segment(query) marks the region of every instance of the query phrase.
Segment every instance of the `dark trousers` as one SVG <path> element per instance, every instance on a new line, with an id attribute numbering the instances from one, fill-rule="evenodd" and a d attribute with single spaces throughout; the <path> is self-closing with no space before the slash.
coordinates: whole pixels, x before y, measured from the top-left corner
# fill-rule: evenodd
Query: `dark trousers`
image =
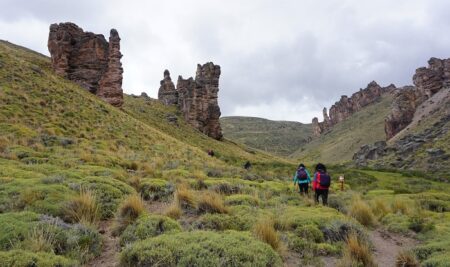
<path id="1" fill-rule="evenodd" d="M 299 192 L 302 194 L 308 194 L 308 192 L 309 184 L 307 183 L 299 183 Z"/>
<path id="2" fill-rule="evenodd" d="M 322 199 L 323 205 L 327 205 L 328 193 L 328 189 L 315 189 L 315 197 L 316 203 L 319 203 L 319 198 L 321 195 Z"/>

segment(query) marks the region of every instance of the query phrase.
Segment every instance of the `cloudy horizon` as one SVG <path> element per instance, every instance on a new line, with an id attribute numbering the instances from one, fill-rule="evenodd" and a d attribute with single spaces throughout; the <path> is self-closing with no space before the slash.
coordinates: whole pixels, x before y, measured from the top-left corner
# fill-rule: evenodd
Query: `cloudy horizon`
<path id="1" fill-rule="evenodd" d="M 0 38 L 48 55 L 47 44 L 49 24 L 71 21 L 87 31 L 103 34 L 108 39 L 110 28 L 116 28 L 121 38 L 122 63 L 124 70 L 123 88 L 127 94 L 139 94 L 144 91 L 150 96 L 156 98 L 163 71 L 168 68 L 175 83 L 179 74 L 185 77 L 194 76 L 197 64 L 211 61 L 221 66 L 219 101 L 223 116 L 249 116 L 309 123 L 314 116 L 321 118 L 323 106 L 328 108 L 344 94 L 350 95 L 374 80 L 384 87 L 392 83 L 398 86 L 412 84 L 412 77 L 416 68 L 427 65 L 429 57 L 450 58 L 450 38 L 447 33 L 450 25 L 450 2 L 442 0 L 420 1 L 361 1 L 353 0 L 301 1 L 287 0 L 277 1 L 265 0 L 231 1 L 207 0 L 177 1 L 89 1 L 85 0 L 69 3 L 52 0 L 0 0 Z"/>

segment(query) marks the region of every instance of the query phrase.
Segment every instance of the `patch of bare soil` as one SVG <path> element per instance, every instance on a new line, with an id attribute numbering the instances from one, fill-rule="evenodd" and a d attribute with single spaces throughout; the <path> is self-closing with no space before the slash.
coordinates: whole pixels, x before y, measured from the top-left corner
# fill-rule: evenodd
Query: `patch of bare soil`
<path id="1" fill-rule="evenodd" d="M 377 229 L 370 233 L 370 237 L 374 246 L 374 258 L 379 267 L 386 267 L 395 266 L 396 258 L 399 252 L 403 250 L 407 250 L 412 248 L 418 244 L 418 242 L 411 238 L 392 233 L 386 231 L 381 229 Z"/>
<path id="2" fill-rule="evenodd" d="M 145 204 L 146 208 L 150 213 L 155 214 L 160 214 L 160 215 L 164 214 L 165 210 L 170 206 L 170 203 L 165 202 L 153 201 L 146 201 Z"/>
<path id="3" fill-rule="evenodd" d="M 103 245 L 101 254 L 97 257 L 86 264 L 86 266 L 99 267 L 111 267 L 118 266 L 119 260 L 118 255 L 120 248 L 118 237 L 114 237 L 112 234 L 112 226 L 113 220 L 108 221 L 102 221 L 99 226 L 101 235 L 103 236 Z"/>

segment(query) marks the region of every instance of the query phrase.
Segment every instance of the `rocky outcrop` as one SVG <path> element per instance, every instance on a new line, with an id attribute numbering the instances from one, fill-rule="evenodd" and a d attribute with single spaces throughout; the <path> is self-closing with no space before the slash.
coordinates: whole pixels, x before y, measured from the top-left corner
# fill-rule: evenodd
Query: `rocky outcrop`
<path id="1" fill-rule="evenodd" d="M 350 97 L 343 95 L 340 100 L 331 107 L 328 116 L 326 108 L 324 108 L 323 113 L 324 118 L 323 122 L 319 122 L 318 118 L 313 118 L 313 132 L 316 137 L 332 128 L 333 126 L 350 117 L 354 113 L 359 111 L 365 107 L 379 100 L 382 95 L 395 89 L 395 86 L 392 84 L 386 87 L 382 87 L 378 85 L 375 81 L 370 82 L 365 89 L 361 89 Z"/>
<path id="2" fill-rule="evenodd" d="M 380 158 L 386 155 L 386 147 L 387 145 L 385 141 L 378 141 L 371 145 L 363 145 L 358 152 L 354 154 L 353 159 L 354 162 L 359 166 L 366 166 L 368 160 L 375 160 Z"/>
<path id="3" fill-rule="evenodd" d="M 113 28 L 110 33 L 109 44 L 106 40 L 103 35 L 89 32 L 84 32 L 83 29 L 72 23 L 51 24 L 48 42 L 48 48 L 50 53 L 53 68 L 56 73 L 77 83 L 92 93 L 97 95 L 109 103 L 115 106 L 121 106 L 123 102 L 122 77 L 123 71 L 120 60 L 122 56 L 120 52 L 120 39 L 117 31 Z"/>
<path id="4" fill-rule="evenodd" d="M 431 58 L 428 62 L 428 67 L 422 67 L 417 69 L 413 77 L 413 80 L 415 87 L 409 86 L 395 92 L 391 114 L 388 115 L 385 120 L 385 129 L 387 141 L 389 140 L 406 127 L 412 122 L 417 107 L 442 89 L 450 87 L 450 59 L 443 59 Z"/>
<path id="5" fill-rule="evenodd" d="M 385 119 L 385 131 L 387 140 L 391 139 L 394 136 L 408 125 L 412 120 L 414 116 L 415 111 L 420 98 L 418 92 L 415 87 L 411 86 L 406 86 L 399 89 L 394 92 L 394 99 L 391 105 L 391 112 Z"/>
<path id="6" fill-rule="evenodd" d="M 203 65 L 198 64 L 195 79 L 191 77 L 187 79 L 183 79 L 183 77 L 179 75 L 176 88 L 173 84 L 168 69 L 164 73 L 164 78 L 161 82 L 158 94 L 158 99 L 166 105 L 177 105 L 182 113 L 186 121 L 195 128 L 207 135 L 218 140 L 222 139 L 222 131 L 219 120 L 221 114 L 218 102 L 219 80 L 221 71 L 219 66 L 210 62 Z"/>
<path id="7" fill-rule="evenodd" d="M 220 66 L 215 65 L 211 62 L 202 65 L 198 64 L 197 68 L 195 80 L 193 78 L 183 79 L 180 75 L 177 84 L 177 90 L 179 95 L 178 104 L 180 109 L 184 115 L 185 120 L 194 127 L 209 136 L 218 140 L 222 139 L 222 132 L 219 120 L 221 114 L 218 102 L 219 78 L 221 73 Z"/>
<path id="8" fill-rule="evenodd" d="M 166 69 L 164 72 L 164 78 L 160 83 L 160 87 L 158 93 L 158 99 L 164 103 L 166 105 L 177 105 L 178 103 L 178 93 L 173 82 L 172 81 L 170 76 L 170 72 Z"/>
<path id="9" fill-rule="evenodd" d="M 431 58 L 428 62 L 428 68 L 424 67 L 418 68 L 415 73 L 413 77 L 413 81 L 420 95 L 422 95 L 426 98 L 429 98 L 443 88 L 450 86 L 450 59 L 445 59 Z"/>

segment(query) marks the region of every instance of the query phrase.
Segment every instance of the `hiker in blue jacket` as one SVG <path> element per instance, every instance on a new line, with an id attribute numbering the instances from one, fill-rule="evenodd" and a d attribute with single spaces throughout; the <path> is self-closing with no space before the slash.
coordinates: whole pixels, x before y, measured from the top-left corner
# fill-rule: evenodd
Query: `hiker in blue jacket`
<path id="1" fill-rule="evenodd" d="M 294 176 L 294 185 L 295 187 L 298 183 L 299 188 L 299 192 L 304 195 L 308 194 L 308 189 L 311 182 L 310 174 L 309 173 L 306 168 L 304 164 L 300 164 Z"/>

